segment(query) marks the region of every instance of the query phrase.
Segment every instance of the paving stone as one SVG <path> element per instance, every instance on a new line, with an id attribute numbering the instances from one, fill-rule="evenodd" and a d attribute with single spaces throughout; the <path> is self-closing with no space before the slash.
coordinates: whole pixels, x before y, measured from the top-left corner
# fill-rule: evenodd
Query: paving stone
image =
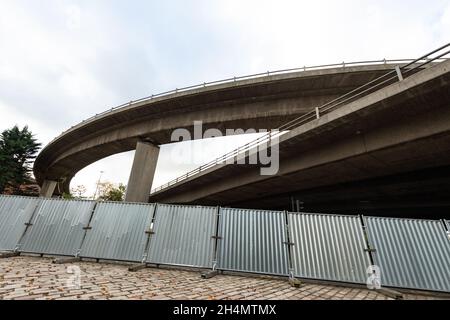
<path id="1" fill-rule="evenodd" d="M 262 277 L 250 277 L 231 275 L 220 275 L 207 280 L 201 278 L 198 270 L 161 269 L 147 268 L 138 272 L 128 272 L 128 265 L 119 265 L 81 261 L 73 263 L 82 269 L 81 280 L 81 289 L 75 289 L 67 287 L 66 282 L 71 275 L 66 272 L 68 266 L 51 264 L 51 259 L 21 256 L 0 260 L 0 299 L 8 299 L 27 300 L 33 299 L 46 300 L 72 300 L 76 299 L 119 300 L 125 299 L 138 300 L 144 299 L 159 300 L 171 299 L 178 300 L 194 299 L 211 300 L 228 300 L 232 299 L 255 300 L 271 299 L 276 300 L 344 300 L 348 299 L 385 300 L 389 298 L 377 292 L 364 289 L 339 287 L 323 285 L 303 283 L 300 288 L 292 288 L 286 280 L 268 276 Z M 404 298 L 409 300 L 428 299 L 434 299 L 434 297 L 407 294 Z"/>

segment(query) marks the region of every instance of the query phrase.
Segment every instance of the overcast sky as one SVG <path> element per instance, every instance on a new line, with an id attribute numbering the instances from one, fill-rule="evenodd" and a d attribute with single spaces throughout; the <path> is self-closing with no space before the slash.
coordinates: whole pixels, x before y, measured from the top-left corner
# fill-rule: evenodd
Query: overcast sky
<path id="1" fill-rule="evenodd" d="M 189 1 L 49 0 L 0 0 L 0 131 L 16 125 L 28 125 L 44 145 L 63 131 L 84 119 L 124 102 L 175 88 L 238 75 L 309 65 L 380 59 L 414 58 L 448 42 L 450 38 L 450 0 L 330 1 L 271 1 L 257 0 Z M 127 183 L 134 152 L 128 152 L 102 160 L 82 170 L 72 182 L 72 187 L 83 183 L 92 194 L 100 172 L 104 171 L 102 181 Z M 155 187 L 193 168 L 197 164 L 178 164 L 171 161 L 171 147 L 163 146 L 154 183 Z M 248 139 L 239 139 L 201 142 L 210 152 L 204 159 L 220 154 Z"/>

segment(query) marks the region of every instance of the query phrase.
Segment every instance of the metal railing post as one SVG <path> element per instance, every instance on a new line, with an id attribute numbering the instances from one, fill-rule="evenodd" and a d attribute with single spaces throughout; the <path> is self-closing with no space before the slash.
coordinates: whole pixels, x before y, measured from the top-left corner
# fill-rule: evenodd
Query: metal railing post
<path id="1" fill-rule="evenodd" d="M 403 75 L 399 66 L 397 65 L 395 68 L 399 81 L 403 81 L 404 80 Z"/>

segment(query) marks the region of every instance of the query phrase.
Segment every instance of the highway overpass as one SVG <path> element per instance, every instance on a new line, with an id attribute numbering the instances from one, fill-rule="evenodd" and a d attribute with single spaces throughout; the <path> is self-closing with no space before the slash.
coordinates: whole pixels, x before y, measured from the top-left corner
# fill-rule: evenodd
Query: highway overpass
<path id="1" fill-rule="evenodd" d="M 448 195 L 450 176 L 450 60 L 441 59 L 448 51 L 430 60 L 431 54 L 412 62 L 403 61 L 343 64 L 282 71 L 226 80 L 180 89 L 128 103 L 95 116 L 67 130 L 44 148 L 35 161 L 34 172 L 38 182 L 42 186 L 41 195 L 46 196 L 68 192 L 71 179 L 79 170 L 96 161 L 114 154 L 132 150 L 136 152 L 127 188 L 126 201 L 137 202 L 153 201 L 171 203 L 184 203 L 274 209 L 338 212 L 352 210 L 380 210 L 384 212 L 396 212 L 426 209 L 442 212 L 450 208 Z M 192 133 L 194 122 L 201 120 L 205 129 L 268 129 L 285 128 L 278 145 L 280 169 L 275 176 L 262 176 L 258 165 L 235 165 L 218 163 L 211 166 L 204 166 L 197 171 L 150 193 L 161 144 L 172 143 L 171 135 L 175 129 L 185 128 Z M 250 149 L 238 156 L 249 157 L 257 150 Z M 447 45 L 431 53 L 437 54 L 449 49 Z"/>
<path id="2" fill-rule="evenodd" d="M 274 176 L 261 176 L 259 165 L 217 165 L 151 194 L 149 201 L 169 203 L 191 203 L 207 205 L 228 205 L 233 207 L 331 212 L 373 213 L 391 215 L 406 214 L 423 217 L 448 217 L 450 206 L 450 123 L 450 59 L 349 103 L 319 118 L 299 126 L 280 137 L 279 149 L 280 157 L 280 172 Z M 255 150 L 249 150 L 247 157 Z"/>
<path id="3" fill-rule="evenodd" d="M 127 190 L 127 200 L 141 202 L 148 200 L 159 151 L 158 145 L 170 143 L 173 130 L 183 128 L 193 131 L 194 120 L 202 120 L 204 129 L 215 128 L 224 131 L 228 129 L 273 129 L 293 119 L 382 75 L 405 61 L 378 61 L 369 63 L 343 64 L 283 71 L 215 82 L 150 97 L 126 104 L 93 117 L 71 128 L 56 138 L 41 151 L 34 164 L 34 174 L 38 183 L 42 188 L 42 195 L 47 196 L 69 192 L 70 181 L 76 173 L 85 167 L 108 156 L 127 151 L 137 150 Z"/>

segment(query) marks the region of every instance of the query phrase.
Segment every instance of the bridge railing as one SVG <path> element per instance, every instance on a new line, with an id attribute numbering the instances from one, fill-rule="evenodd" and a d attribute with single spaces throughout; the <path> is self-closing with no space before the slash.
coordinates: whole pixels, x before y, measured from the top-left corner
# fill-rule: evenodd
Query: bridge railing
<path id="1" fill-rule="evenodd" d="M 277 74 L 322 68 L 343 67 L 365 64 L 397 64 L 394 69 L 379 77 L 331 101 L 326 103 L 303 115 L 284 124 L 277 129 L 272 130 L 256 139 L 201 166 L 175 179 L 152 190 L 151 194 L 158 192 L 214 167 L 225 164 L 228 160 L 243 156 L 248 152 L 257 147 L 265 144 L 291 130 L 307 123 L 318 119 L 322 116 L 335 110 L 342 106 L 389 85 L 397 81 L 403 80 L 416 72 L 429 66 L 433 63 L 439 63 L 448 60 L 445 56 L 450 53 L 450 43 L 445 45 L 414 60 L 390 60 L 372 61 L 338 64 L 297 69 L 292 69 L 282 70 L 270 73 L 253 75 L 233 79 L 237 80 Z M 210 83 L 208 84 L 221 83 L 231 80 L 230 79 Z"/>
<path id="2" fill-rule="evenodd" d="M 285 74 L 317 70 L 322 70 L 334 68 L 343 68 L 370 65 L 381 65 L 404 64 L 415 60 L 413 59 L 399 59 L 391 60 L 384 59 L 380 60 L 376 60 L 352 62 L 345 62 L 333 64 L 311 66 L 307 66 L 296 68 L 271 71 L 242 76 L 237 76 L 220 80 L 203 83 L 179 88 L 155 94 L 139 99 L 130 101 L 114 107 L 110 108 L 89 118 L 82 120 L 79 124 L 75 125 L 64 131 L 57 137 L 50 142 L 51 144 L 65 134 L 95 120 L 108 115 L 114 112 L 122 110 L 144 102 L 150 102 L 155 99 L 164 97 L 179 93 L 189 92 L 197 89 L 201 89 L 213 86 L 241 81 L 267 77 Z"/>

